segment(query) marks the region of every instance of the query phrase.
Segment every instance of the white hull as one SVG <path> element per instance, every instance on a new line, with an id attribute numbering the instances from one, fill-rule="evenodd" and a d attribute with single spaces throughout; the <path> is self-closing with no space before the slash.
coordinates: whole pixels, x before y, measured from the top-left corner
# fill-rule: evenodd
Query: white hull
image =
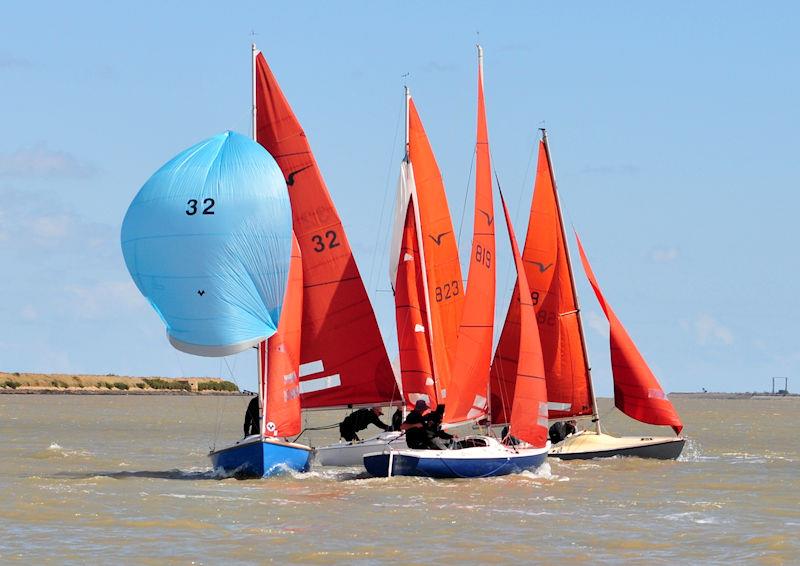
<path id="1" fill-rule="evenodd" d="M 399 432 L 384 432 L 378 436 L 358 442 L 350 443 L 344 441 L 334 444 L 316 448 L 315 451 L 314 462 L 319 465 L 344 467 L 363 466 L 363 456 L 368 453 L 381 451 L 388 446 L 394 449 L 407 449 L 405 435 Z"/>

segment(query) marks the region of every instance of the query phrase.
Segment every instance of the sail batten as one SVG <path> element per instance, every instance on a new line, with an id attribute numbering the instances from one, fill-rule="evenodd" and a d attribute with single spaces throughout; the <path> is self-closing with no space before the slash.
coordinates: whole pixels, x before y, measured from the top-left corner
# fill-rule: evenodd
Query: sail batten
<path id="1" fill-rule="evenodd" d="M 328 191 L 305 134 L 262 54 L 258 53 L 255 58 L 256 138 L 275 158 L 285 178 L 291 202 L 293 226 L 303 258 L 303 315 L 300 360 L 302 364 L 322 361 L 328 375 L 338 375 L 340 384 L 322 389 L 309 390 L 301 395 L 303 408 L 319 408 L 358 404 L 386 403 L 399 399 L 399 393 L 374 313 L 339 216 Z M 300 377 L 301 385 L 315 376 Z"/>

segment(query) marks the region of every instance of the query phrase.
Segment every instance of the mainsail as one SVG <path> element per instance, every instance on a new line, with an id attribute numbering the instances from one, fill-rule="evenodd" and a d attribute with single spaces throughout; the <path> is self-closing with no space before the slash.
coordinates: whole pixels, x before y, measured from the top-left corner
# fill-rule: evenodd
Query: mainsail
<path id="1" fill-rule="evenodd" d="M 479 59 L 478 76 L 478 101 L 476 147 L 476 176 L 473 235 L 466 293 L 452 373 L 454 377 L 449 389 L 444 420 L 448 423 L 458 423 L 482 418 L 488 410 L 487 393 L 489 382 L 489 370 L 492 358 L 495 292 L 496 282 L 494 216 L 490 159 L 483 87 L 483 50 L 478 46 Z"/>
<path id="2" fill-rule="evenodd" d="M 648 366 L 625 329 L 604 297 L 589 263 L 582 245 L 576 232 L 576 239 L 581 259 L 586 275 L 609 322 L 611 362 L 614 382 L 614 397 L 616 407 L 629 416 L 641 422 L 656 425 L 669 425 L 679 435 L 683 426 L 672 404 L 667 398 L 657 379 Z"/>
<path id="3" fill-rule="evenodd" d="M 545 133 L 539 144 L 537 171 L 524 250 L 522 256 L 536 314 L 546 374 L 550 418 L 561 418 L 595 414 L 589 365 L 583 338 L 580 315 L 561 212 Z"/>
<path id="4" fill-rule="evenodd" d="M 301 409 L 298 374 L 300 354 L 303 289 L 302 257 L 297 241 L 293 236 L 291 258 L 286 292 L 281 316 L 276 333 L 266 341 L 259 345 L 260 396 L 262 404 L 261 432 L 263 436 L 286 437 L 299 434 L 301 430 Z"/>
<path id="5" fill-rule="evenodd" d="M 294 229 L 302 255 L 304 292 L 300 375 L 303 408 L 318 408 L 398 401 L 400 396 L 375 316 L 340 219 L 310 148 L 307 138 L 262 54 L 257 52 L 255 63 L 256 138 L 276 159 L 285 177 L 291 203 Z"/>
<path id="6" fill-rule="evenodd" d="M 427 397 L 432 406 L 445 402 L 457 340 L 464 295 L 457 246 L 440 172 L 420 119 L 413 102 L 407 94 L 407 154 L 401 169 L 390 263 L 391 277 L 395 291 L 396 315 L 398 327 L 398 338 L 402 349 L 413 347 L 419 350 L 412 355 L 407 351 L 406 360 L 427 357 L 431 375 L 424 377 L 425 391 L 417 389 L 423 371 L 428 370 L 417 362 L 405 366 L 401 354 L 401 376 L 406 403 L 413 404 L 414 398 Z M 406 257 L 405 253 L 414 259 L 414 276 L 410 276 L 411 265 L 400 268 Z M 411 333 L 425 333 L 425 340 L 415 338 Z M 409 322 L 418 318 L 423 322 L 411 326 Z M 414 296 L 418 297 L 418 306 L 412 303 Z M 401 253 L 401 246 L 407 252 Z"/>
<path id="7" fill-rule="evenodd" d="M 508 418 L 510 434 L 537 447 L 546 446 L 548 434 L 548 399 L 543 358 L 539 338 L 534 309 L 522 259 L 520 255 L 509 213 L 501 192 L 501 199 L 513 256 L 517 273 L 517 284 L 508 313 L 515 311 L 516 324 L 513 329 L 515 341 L 506 336 L 505 358 L 491 369 L 501 373 L 498 377 L 507 383 L 513 381 L 513 395 L 511 399 L 511 410 Z"/>

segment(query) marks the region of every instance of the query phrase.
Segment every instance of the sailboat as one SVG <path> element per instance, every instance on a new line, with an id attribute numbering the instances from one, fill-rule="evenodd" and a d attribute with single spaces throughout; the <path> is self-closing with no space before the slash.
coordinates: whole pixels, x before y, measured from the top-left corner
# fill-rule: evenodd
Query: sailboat
<path id="1" fill-rule="evenodd" d="M 288 102 L 264 56 L 253 45 L 253 109 L 254 137 L 277 161 L 289 189 L 293 227 L 302 256 L 303 304 L 299 353 L 300 404 L 303 410 L 316 410 L 394 405 L 403 403 L 375 316 L 340 218 L 312 152 L 307 136 Z M 340 443 L 316 448 L 314 460 L 323 465 L 360 465 L 364 450 L 371 450 L 401 436 L 398 431 L 356 444 Z M 406 445 L 401 438 L 397 445 Z"/>
<path id="2" fill-rule="evenodd" d="M 164 322 L 170 343 L 178 350 L 201 356 L 225 356 L 262 346 L 266 339 L 283 341 L 288 331 L 286 314 L 298 308 L 294 289 L 299 255 L 292 254 L 293 240 L 289 200 L 284 179 L 273 157 L 253 140 L 233 132 L 224 132 L 187 149 L 161 167 L 140 189 L 127 211 L 121 230 L 122 253 L 134 282 Z M 225 473 L 261 476 L 271 474 L 278 464 L 301 469 L 307 468 L 311 449 L 260 436 L 212 455 L 212 462 Z M 259 382 L 272 390 L 278 376 L 288 395 L 273 395 L 262 407 L 265 412 L 299 421 L 299 406 L 293 405 L 290 390 L 297 385 L 275 373 L 284 369 L 271 364 L 268 385 L 263 371 Z M 291 369 L 285 367 L 284 375 L 291 377 Z"/>
<path id="3" fill-rule="evenodd" d="M 405 402 L 411 407 L 420 399 L 430 406 L 445 405 L 444 423 L 453 425 L 479 420 L 485 416 L 493 329 L 495 273 L 494 260 L 494 216 L 483 88 L 482 49 L 478 47 L 479 60 L 476 194 L 472 249 L 466 299 L 461 286 L 461 273 L 457 247 L 440 173 L 416 108 L 406 87 L 406 156 L 402 162 L 390 266 L 395 299 L 402 385 Z M 513 370 L 519 373 L 520 386 L 518 391 L 514 431 L 537 448 L 520 449 L 503 445 L 490 436 L 471 435 L 455 443 L 453 450 L 400 450 L 390 444 L 382 451 L 364 455 L 364 464 L 368 472 L 377 476 L 410 475 L 434 477 L 482 477 L 502 475 L 539 466 L 545 459 L 548 446 L 546 428 L 535 417 L 531 424 L 528 408 L 545 406 L 544 373 L 536 368 L 536 352 L 526 349 L 537 342 L 532 306 L 528 300 L 520 301 L 519 309 L 525 312 L 523 337 L 527 339 Z M 516 245 L 504 202 L 509 236 L 515 250 Z"/>
<path id="4" fill-rule="evenodd" d="M 312 449 L 307 446 L 285 440 L 289 436 L 300 434 L 301 428 L 301 413 L 298 376 L 302 305 L 302 259 L 297 240 L 293 235 L 291 257 L 284 303 L 276 333 L 258 345 L 258 361 L 260 416 L 259 433 L 248 437 L 227 447 L 213 451 L 209 454 L 214 470 L 222 474 L 240 477 L 266 477 L 289 470 L 304 472 L 310 468 Z"/>
<path id="5" fill-rule="evenodd" d="M 562 441 L 552 447 L 549 455 L 563 459 L 584 459 L 615 456 L 632 456 L 667 459 L 677 458 L 684 445 L 684 438 L 642 436 L 636 437 L 615 437 L 602 432 L 583 332 L 581 317 L 546 133 L 543 129 L 538 147 L 538 164 L 525 247 L 522 255 L 535 309 L 544 359 L 549 406 L 549 419 L 554 420 L 591 419 L 595 430 L 585 430 Z M 679 417 L 654 376 L 602 295 L 579 243 L 583 264 L 593 288 L 611 324 L 611 351 L 616 406 L 626 414 L 644 423 L 672 426 L 678 436 L 682 427 Z M 492 413 L 496 423 L 502 423 L 507 401 L 500 393 L 505 389 L 501 380 L 492 380 Z"/>

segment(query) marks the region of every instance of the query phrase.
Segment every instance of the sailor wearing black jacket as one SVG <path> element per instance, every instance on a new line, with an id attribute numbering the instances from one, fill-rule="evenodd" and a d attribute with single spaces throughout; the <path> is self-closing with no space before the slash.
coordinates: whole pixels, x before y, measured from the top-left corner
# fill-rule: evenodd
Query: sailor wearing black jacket
<path id="1" fill-rule="evenodd" d="M 339 425 L 340 434 L 341 438 L 348 442 L 360 440 L 356 433 L 367 428 L 370 423 L 385 431 L 390 430 L 391 426 L 385 424 L 380 420 L 379 416 L 383 414 L 381 407 L 376 406 L 370 409 L 364 408 L 353 412 L 344 419 Z"/>

